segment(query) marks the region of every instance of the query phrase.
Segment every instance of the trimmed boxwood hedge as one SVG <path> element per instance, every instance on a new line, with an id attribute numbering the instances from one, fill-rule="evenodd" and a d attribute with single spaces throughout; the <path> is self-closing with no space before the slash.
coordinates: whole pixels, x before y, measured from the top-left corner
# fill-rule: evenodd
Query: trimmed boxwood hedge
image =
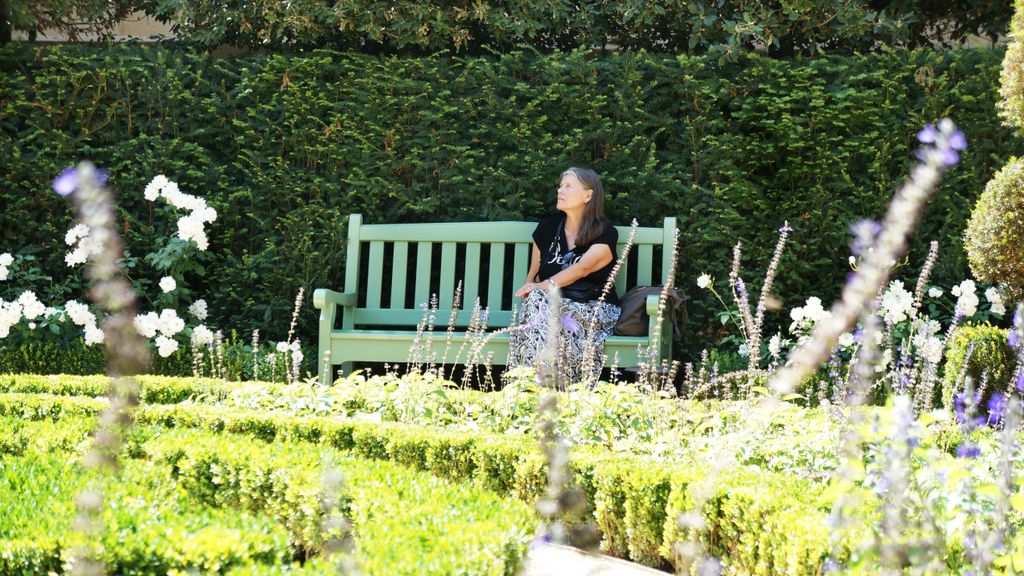
<path id="1" fill-rule="evenodd" d="M 544 493 L 546 478 L 544 459 L 534 441 L 521 435 L 508 436 L 388 423 L 319 418 L 300 418 L 231 411 L 198 405 L 152 406 L 138 408 L 135 417 L 140 426 L 159 426 L 176 429 L 198 429 L 207 433 L 248 435 L 265 442 L 314 442 L 351 452 L 361 457 L 389 460 L 443 476 L 466 481 L 532 502 Z M 718 480 L 703 512 L 708 526 L 705 545 L 737 566 L 758 566 L 759 574 L 791 574 L 796 557 L 802 567 L 820 566 L 830 550 L 825 524 L 829 503 L 819 500 L 819 492 L 808 481 L 754 467 L 740 466 Z M 693 463 L 662 464 L 653 460 L 584 449 L 573 452 L 574 474 L 593 506 L 592 514 L 603 534 L 602 547 L 605 552 L 659 567 L 667 567 L 674 561 L 673 544 L 683 536 L 674 523 L 683 502 L 692 502 L 689 490 L 697 489 L 706 472 Z M 101 399 L 34 394 L 4 393 L 0 395 L 0 417 L 15 416 L 27 420 L 62 420 L 98 414 L 106 403 Z M 746 543 L 759 539 L 765 525 L 778 526 L 772 530 L 785 542 L 786 558 L 771 559 L 773 540 L 753 546 Z M 786 534 L 786 527 L 794 518 L 790 510 L 799 505 L 802 530 Z M 747 514 L 750 509 L 762 510 L 758 515 Z"/>
<path id="2" fill-rule="evenodd" d="M 247 437 L 190 429 L 168 430 L 157 425 L 133 428 L 133 437 L 139 445 L 126 465 L 124 477 L 111 488 L 112 511 L 105 514 L 104 557 L 110 570 L 125 574 L 197 569 L 212 574 L 251 564 L 288 568 L 294 559 L 311 559 L 326 574 L 323 552 L 322 466 L 329 464 L 343 476 L 344 484 L 337 496 L 341 510 L 352 521 L 359 569 L 367 574 L 515 574 L 522 561 L 535 519 L 530 506 L 463 483 L 454 483 L 388 462 L 335 454 L 324 446 L 302 441 L 251 442 Z M 28 422 L 21 433 L 33 436 L 34 449 L 13 456 L 0 456 L 2 502 L 22 501 L 0 506 L 0 534 L 8 543 L 0 543 L 0 571 L 8 575 L 37 566 L 59 566 L 69 542 L 67 531 L 74 508 L 68 505 L 88 473 L 67 460 L 87 437 L 88 429 L 76 424 L 86 418 L 67 415 L 56 428 L 47 422 Z M 27 492 L 18 489 L 30 476 L 39 486 Z M 76 441 L 68 447 L 64 427 L 77 432 Z M 27 518 L 50 514 L 46 521 L 29 522 Z M 200 529 L 204 518 L 216 525 Z M 237 523 L 249 528 L 243 532 L 231 526 Z M 162 522 L 150 521 L 155 514 Z"/>
<path id="3" fill-rule="evenodd" d="M 724 279 L 737 239 L 746 246 L 745 277 L 755 291 L 783 219 L 795 227 L 776 284 L 787 305 L 811 296 L 834 297 L 846 275 L 847 223 L 878 215 L 913 161 L 914 134 L 922 124 L 951 115 L 971 143 L 931 204 L 910 253 L 911 269 L 922 264 L 929 239 L 940 240 L 940 257 L 932 281 L 947 286 L 969 274 L 960 239 L 971 207 L 997 166 L 1024 150 L 995 114 L 1001 50 L 895 51 L 783 61 L 754 56 L 723 66 L 711 58 L 634 52 L 597 57 L 584 51 L 544 54 L 521 52 L 483 57 L 433 56 L 402 58 L 327 51 L 248 55 L 218 60 L 203 52 L 145 46 L 41 47 L 13 44 L 0 48 L 0 155 L 5 169 L 0 177 L 0 250 L 36 257 L 33 287 L 22 285 L 17 274 L 0 288 L 0 298 L 34 287 L 48 303 L 80 293 L 82 281 L 63 264 L 63 236 L 72 218 L 69 204 L 49 191 L 49 180 L 68 164 L 87 157 L 112 171 L 133 265 L 153 247 L 153 235 L 173 230 L 141 196 L 145 183 L 161 172 L 210 202 L 219 214 L 202 267 L 179 281 L 210 302 L 212 324 L 244 333 L 258 327 L 266 340 L 285 336 L 296 288 L 339 287 L 344 271 L 345 218 L 360 211 L 370 223 L 534 219 L 551 210 L 557 175 L 570 164 L 592 164 L 603 177 L 612 220 L 655 225 L 666 215 L 677 215 L 682 231 L 679 285 L 690 286 L 701 271 Z M 711 326 L 710 302 L 695 299 L 691 317 L 696 326 Z M 300 317 L 299 335 L 314 343 L 316 315 L 309 308 Z M 696 350 L 719 335 L 707 327 L 683 344 Z M 151 288 L 161 274 L 139 265 L 133 275 Z"/>

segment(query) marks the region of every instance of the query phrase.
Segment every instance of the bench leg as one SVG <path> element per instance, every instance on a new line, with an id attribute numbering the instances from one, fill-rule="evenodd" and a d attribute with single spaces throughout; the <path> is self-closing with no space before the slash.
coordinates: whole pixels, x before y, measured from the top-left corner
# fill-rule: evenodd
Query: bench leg
<path id="1" fill-rule="evenodd" d="M 340 363 L 340 376 L 346 376 L 350 374 L 353 370 L 353 363 L 354 362 L 350 361 Z"/>
<path id="2" fill-rule="evenodd" d="M 319 379 L 320 386 L 328 387 L 332 384 L 333 368 L 334 365 L 327 360 L 320 362 Z"/>

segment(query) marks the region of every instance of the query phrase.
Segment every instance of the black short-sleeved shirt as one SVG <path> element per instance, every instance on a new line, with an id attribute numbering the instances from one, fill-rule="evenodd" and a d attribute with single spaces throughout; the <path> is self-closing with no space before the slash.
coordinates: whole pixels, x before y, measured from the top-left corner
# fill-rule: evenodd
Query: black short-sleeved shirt
<path id="1" fill-rule="evenodd" d="M 560 212 L 540 220 L 533 234 L 533 239 L 540 251 L 541 259 L 537 280 L 543 281 L 553 276 L 568 266 L 576 263 L 594 244 L 607 244 L 614 258 L 606 266 L 578 280 L 565 288 L 586 290 L 596 285 L 599 290 L 604 287 L 614 267 L 617 247 L 618 233 L 614 226 L 606 221 L 602 232 L 588 245 L 578 245 L 570 251 L 564 234 L 565 214 Z M 619 301 L 613 285 L 605 297 L 606 302 L 617 305 Z"/>

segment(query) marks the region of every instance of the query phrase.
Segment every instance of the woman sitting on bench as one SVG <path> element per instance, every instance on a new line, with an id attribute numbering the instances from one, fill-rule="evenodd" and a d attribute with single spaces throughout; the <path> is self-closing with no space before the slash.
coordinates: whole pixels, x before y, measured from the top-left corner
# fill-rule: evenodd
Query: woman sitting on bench
<path id="1" fill-rule="evenodd" d="M 586 379 L 599 377 L 603 362 L 603 343 L 611 334 L 621 312 L 617 295 L 609 280 L 613 268 L 618 232 L 605 218 L 603 191 L 598 175 L 590 169 L 572 167 L 563 172 L 557 194 L 557 213 L 540 221 L 534 232 L 531 262 L 525 283 L 514 294 L 524 300 L 519 324 L 511 333 L 508 363 L 510 367 L 527 365 L 557 371 L 565 384 L 576 383 Z M 557 355 L 554 366 L 538 365 L 548 345 L 550 306 L 548 289 L 553 285 L 561 290 L 561 319 L 558 332 Z M 583 374 L 585 364 L 591 373 Z M 608 293 L 602 294 L 608 284 Z"/>

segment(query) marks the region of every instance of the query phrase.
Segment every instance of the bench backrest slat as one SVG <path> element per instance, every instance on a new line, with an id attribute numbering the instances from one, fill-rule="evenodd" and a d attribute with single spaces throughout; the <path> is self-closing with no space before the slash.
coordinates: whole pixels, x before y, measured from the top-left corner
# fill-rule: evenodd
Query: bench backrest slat
<path id="1" fill-rule="evenodd" d="M 443 242 L 442 249 L 440 276 L 440 284 L 437 294 L 439 297 L 443 295 L 447 298 L 443 303 L 439 301 L 438 305 L 450 307 L 455 288 L 455 272 L 456 242 Z"/>
<path id="2" fill-rule="evenodd" d="M 394 242 L 393 247 L 390 308 L 405 308 L 406 285 L 408 261 L 408 242 Z"/>
<path id="3" fill-rule="evenodd" d="M 513 272 L 513 280 L 518 286 L 525 282 L 526 275 L 529 269 L 529 264 L 530 254 L 532 247 L 532 240 L 530 244 L 516 244 L 514 249 Z"/>
<path id="4" fill-rule="evenodd" d="M 480 242 L 469 242 L 466 246 L 464 273 L 463 296 L 462 300 L 463 304 L 463 308 L 472 308 L 479 294 L 479 290 L 481 259 L 481 246 Z"/>
<path id="5" fill-rule="evenodd" d="M 416 272 L 416 282 L 414 296 L 414 308 L 418 308 L 420 304 L 429 302 L 430 296 L 430 281 L 432 269 L 432 244 L 429 242 L 418 242 L 417 249 Z"/>
<path id="6" fill-rule="evenodd" d="M 382 280 L 384 265 L 384 241 L 371 241 L 367 269 L 368 276 L 366 298 L 366 308 L 381 308 L 381 303 Z"/>
<path id="7" fill-rule="evenodd" d="M 653 250 L 653 245 L 648 244 L 644 244 L 637 247 L 638 255 L 637 278 L 637 285 L 652 285 Z"/>
<path id="8" fill-rule="evenodd" d="M 505 266 L 505 243 L 492 243 L 490 249 L 490 262 L 488 280 L 488 289 L 487 302 L 492 303 L 502 303 L 503 301 Z"/>
<path id="9" fill-rule="evenodd" d="M 513 295 L 514 290 L 524 282 L 532 251 L 532 233 L 537 224 L 530 222 L 459 223 L 363 225 L 360 215 L 351 215 L 345 291 L 360 293 L 356 313 L 343 315 L 342 329 L 351 329 L 356 325 L 366 327 L 417 326 L 424 318 L 423 306 L 436 294 L 438 310 L 434 327 L 442 331 L 451 315 L 452 302 L 457 284 L 462 282 L 462 300 L 455 324 L 461 328 L 469 325 L 476 300 L 488 310 L 490 328 L 505 327 L 511 320 L 511 310 L 518 302 Z M 621 296 L 630 286 L 658 284 L 668 266 L 671 256 L 672 233 L 675 219 L 667 219 L 665 228 L 638 228 L 633 252 L 616 277 L 616 290 Z M 619 226 L 620 243 L 616 252 L 620 255 L 631 229 Z M 660 270 L 655 264 L 655 257 L 661 260 Z M 410 254 L 410 244 L 415 244 L 415 252 Z"/>

